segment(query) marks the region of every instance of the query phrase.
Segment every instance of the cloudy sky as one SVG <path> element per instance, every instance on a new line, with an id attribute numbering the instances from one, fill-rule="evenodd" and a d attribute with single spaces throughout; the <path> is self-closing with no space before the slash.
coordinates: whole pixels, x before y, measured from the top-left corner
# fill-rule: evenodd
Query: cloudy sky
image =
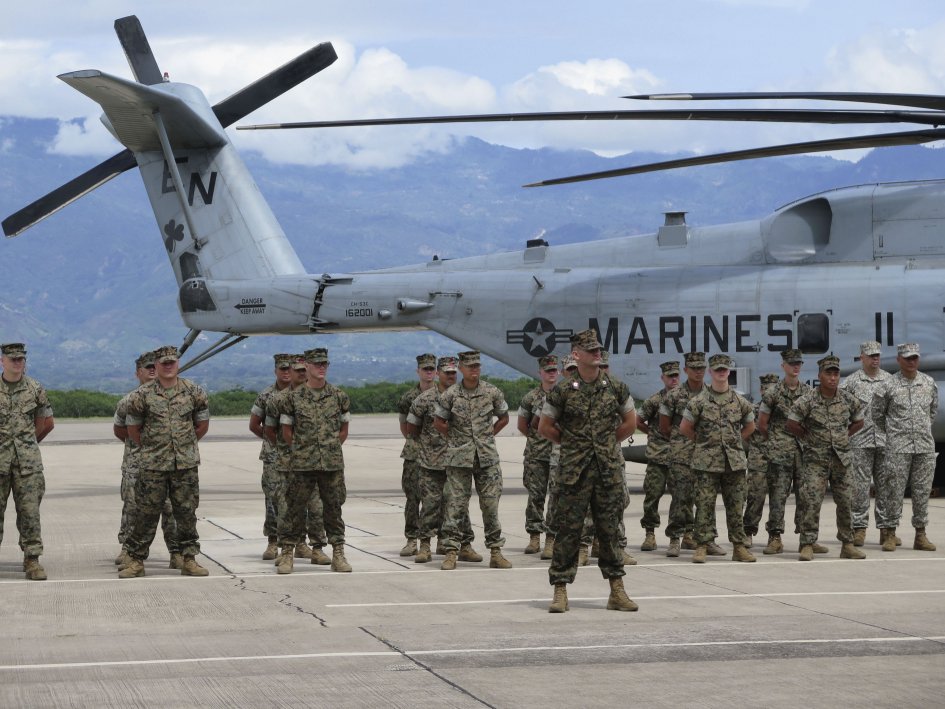
<path id="1" fill-rule="evenodd" d="M 378 0 L 276 0 L 266 3 L 223 0 L 136 2 L 54 0 L 6 4 L 0 29 L 0 116 L 50 117 L 62 121 L 52 152 L 108 156 L 119 147 L 98 123 L 99 108 L 54 77 L 63 72 L 92 68 L 131 77 L 112 27 L 113 19 L 134 13 L 140 18 L 161 67 L 173 80 L 199 85 L 213 104 L 320 41 L 332 41 L 340 57 L 332 67 L 249 117 L 242 123 L 455 113 L 632 108 L 620 95 L 639 92 L 817 90 L 945 93 L 945 7 L 940 0 L 706 0 L 638 1 L 480 0 L 474 3 Z M 403 164 L 424 151 L 448 150 L 454 135 L 474 134 L 493 142 L 522 147 L 588 148 L 609 155 L 641 150 L 705 152 L 839 135 L 837 127 L 696 124 L 552 124 L 448 126 L 269 132 L 232 132 L 238 145 L 259 150 L 274 161 L 342 164 L 361 169 Z"/>

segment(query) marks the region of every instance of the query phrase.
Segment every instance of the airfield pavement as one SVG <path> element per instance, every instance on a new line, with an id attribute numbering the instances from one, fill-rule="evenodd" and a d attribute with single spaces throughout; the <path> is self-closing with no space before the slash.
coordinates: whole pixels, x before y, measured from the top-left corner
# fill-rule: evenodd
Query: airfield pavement
<path id="1" fill-rule="evenodd" d="M 894 553 L 881 553 L 876 530 L 869 530 L 865 561 L 840 560 L 832 500 L 824 504 L 821 539 L 831 551 L 809 563 L 797 562 L 797 536 L 786 534 L 785 554 L 765 558 L 756 539 L 754 564 L 734 563 L 727 557 L 711 557 L 705 565 L 690 564 L 691 551 L 669 560 L 661 529 L 657 552 L 640 552 L 643 466 L 628 463 L 633 498 L 625 520 L 637 566 L 627 568 L 626 586 L 641 608 L 635 614 L 604 610 L 609 586 L 593 565 L 581 569 L 569 591 L 571 612 L 549 615 L 548 563 L 523 553 L 525 492 L 521 482 L 523 440 L 508 427 L 498 441 L 506 485 L 499 509 L 513 570 L 489 570 L 475 495 L 471 513 L 484 563 L 461 563 L 455 572 L 439 571 L 440 556 L 424 566 L 397 555 L 404 542 L 397 417 L 357 416 L 345 447 L 347 556 L 355 571 L 345 575 L 298 560 L 293 575 L 278 576 L 272 562 L 263 561 L 259 447 L 243 420 L 214 420 L 201 448 L 199 530 L 208 578 L 186 578 L 167 568 L 168 555 L 158 534 L 144 579 L 117 580 L 120 444 L 111 437 L 111 423 L 60 421 L 43 448 L 47 486 L 42 512 L 48 582 L 24 581 L 11 501 L 0 561 L 0 707 L 571 707 L 634 706 L 658 707 L 939 706 L 945 699 L 945 499 L 931 499 L 929 534 L 940 550 L 930 554 L 911 550 L 910 501 L 904 508 L 903 546 Z M 724 509 L 719 505 L 719 528 L 724 530 Z M 660 505 L 664 523 L 669 499 Z"/>

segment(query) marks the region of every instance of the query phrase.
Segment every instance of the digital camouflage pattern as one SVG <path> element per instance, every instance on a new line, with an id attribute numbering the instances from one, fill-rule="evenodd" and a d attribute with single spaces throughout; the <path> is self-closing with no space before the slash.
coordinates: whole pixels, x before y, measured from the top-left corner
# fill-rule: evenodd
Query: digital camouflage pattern
<path id="1" fill-rule="evenodd" d="M 498 513 L 498 507 L 503 487 L 502 471 L 498 463 L 482 467 L 477 460 L 472 467 L 460 467 L 448 466 L 446 470 L 446 479 L 443 492 L 444 506 L 441 542 L 446 551 L 459 550 L 462 540 L 467 533 L 464 525 L 469 523 L 469 506 L 471 495 L 471 484 L 475 482 L 483 523 L 486 546 L 490 548 L 501 548 L 505 544 Z"/>
<path id="2" fill-rule="evenodd" d="M 527 421 L 528 431 L 523 462 L 523 483 L 528 493 L 525 515 L 525 529 L 530 534 L 548 533 L 548 528 L 545 510 L 545 505 L 550 479 L 550 462 L 552 442 L 537 434 L 537 422 L 546 397 L 546 391 L 539 385 L 527 393 L 521 400 L 517 416 Z"/>
<path id="3" fill-rule="evenodd" d="M 789 414 L 794 404 L 799 398 L 813 391 L 809 384 L 799 381 L 795 389 L 789 388 L 785 382 L 781 381 L 763 394 L 759 412 L 769 416 L 768 427 L 768 448 L 769 462 L 778 465 L 795 465 L 799 461 L 800 447 L 796 438 L 788 432 L 785 426 Z"/>
<path id="4" fill-rule="evenodd" d="M 719 493 L 721 493 L 726 514 L 727 537 L 732 544 L 747 545 L 747 537 L 743 524 L 743 516 L 747 491 L 747 479 L 743 470 L 722 473 L 702 471 L 693 469 L 693 498 L 695 506 L 695 514 L 693 535 L 696 542 L 701 545 L 706 545 L 717 537 L 716 528 L 715 509 Z"/>
<path id="5" fill-rule="evenodd" d="M 449 423 L 447 467 L 472 467 L 476 458 L 483 468 L 498 464 L 499 458 L 494 439 L 494 418 L 500 418 L 508 414 L 508 408 L 501 390 L 488 382 L 480 381 L 474 389 L 468 389 L 460 382 L 451 386 L 439 396 L 435 416 Z"/>
<path id="6" fill-rule="evenodd" d="M 651 396 L 642 403 L 638 410 L 639 419 L 648 425 L 646 456 L 649 462 L 667 465 L 671 459 L 671 447 L 670 438 L 663 435 L 659 429 L 659 422 L 660 410 L 670 393 L 675 390 L 669 390 L 665 388 Z"/>
<path id="7" fill-rule="evenodd" d="M 346 393 L 327 381 L 323 387 L 316 389 L 303 384 L 279 399 L 280 424 L 292 426 L 291 471 L 344 471 L 344 461 L 339 433 L 342 427 L 350 418 L 350 400 Z M 325 510 L 326 532 L 328 521 L 327 505 Z M 325 498 L 323 493 L 322 498 L 324 504 Z"/>
<path id="8" fill-rule="evenodd" d="M 746 534 L 753 536 L 758 532 L 768 490 L 768 467 L 767 442 L 757 428 L 749 438 L 747 455 L 748 471 L 746 499 L 743 523 Z M 757 420 L 759 404 L 754 404 L 754 412 Z"/>
<path id="9" fill-rule="evenodd" d="M 263 471 L 261 479 L 261 485 L 264 495 L 265 515 L 263 529 L 263 534 L 268 538 L 275 538 L 278 533 L 278 516 L 280 508 L 280 501 L 284 495 L 284 475 L 278 471 L 276 464 L 277 456 L 276 446 L 264 435 L 262 439 L 261 451 L 259 457 L 263 464 Z M 261 391 L 257 397 L 251 409 L 251 414 L 257 416 L 265 425 L 267 417 L 267 408 L 269 400 L 277 394 L 290 388 L 288 384 L 280 389 L 277 384 L 272 384 Z M 276 367 L 292 364 L 292 355 L 275 355 Z"/>
<path id="10" fill-rule="evenodd" d="M 704 385 L 697 391 L 693 392 L 687 381 L 669 392 L 660 405 L 659 414 L 670 419 L 671 427 L 669 457 L 669 471 L 667 487 L 671 495 L 671 501 L 666 532 L 669 539 L 681 537 L 686 533 L 692 532 L 694 527 L 693 497 L 694 491 L 694 480 L 690 466 L 693 444 L 687 437 L 680 433 L 679 424 L 690 399 L 708 387 Z M 705 366 L 705 359 L 691 361 Z"/>
<path id="11" fill-rule="evenodd" d="M 43 472 L 42 460 L 35 433 L 35 419 L 52 417 L 53 413 L 46 392 L 40 383 L 27 376 L 23 376 L 17 383 L 0 383 L 0 475 L 9 473 L 14 463 L 17 463 L 21 475 Z"/>
<path id="12" fill-rule="evenodd" d="M 660 526 L 661 521 L 658 507 L 661 498 L 665 493 L 669 484 L 671 452 L 670 438 L 665 436 L 660 432 L 659 425 L 660 408 L 664 401 L 672 390 L 664 388 L 644 401 L 638 409 L 638 416 L 648 427 L 646 455 L 648 460 L 643 485 L 644 490 L 643 513 L 640 524 L 643 529 L 654 529 Z M 678 374 L 678 363 L 666 363 L 660 366 L 664 374 Z"/>
<path id="13" fill-rule="evenodd" d="M 305 532 L 304 511 L 310 507 L 310 501 L 317 497 L 321 500 L 324 530 L 329 544 L 343 544 L 345 540 L 345 527 L 342 516 L 342 507 L 346 499 L 346 488 L 343 470 L 324 470 L 292 471 L 288 476 L 286 496 L 286 512 L 279 520 L 279 540 L 284 548 L 290 548 L 305 541 Z M 316 546 L 324 545 L 320 539 Z M 313 530 L 309 529 L 310 538 Z"/>
<path id="14" fill-rule="evenodd" d="M 733 389 L 720 393 L 707 389 L 689 401 L 683 417 L 693 423 L 695 435 L 691 466 L 694 470 L 721 473 L 728 469 L 744 473 L 747 469 L 747 460 L 741 435 L 742 427 L 754 421 L 754 411 L 752 405 Z"/>
<path id="15" fill-rule="evenodd" d="M 671 463 L 681 463 L 688 467 L 690 463 L 694 443 L 679 431 L 679 426 L 690 399 L 708 388 L 706 384 L 696 392 L 692 391 L 687 382 L 678 386 L 667 394 L 660 405 L 659 413 L 669 418 L 671 423 L 670 448 L 669 454 Z"/>
<path id="16" fill-rule="evenodd" d="M 416 384 L 401 395 L 397 406 L 400 423 L 406 423 L 412 402 L 423 392 L 418 384 Z M 415 437 L 407 436 L 400 457 L 407 461 L 418 461 L 418 443 Z"/>
<path id="17" fill-rule="evenodd" d="M 410 435 L 405 438 L 405 442 L 400 456 L 403 460 L 401 485 L 405 498 L 404 514 L 405 520 L 404 535 L 406 539 L 418 539 L 420 534 L 421 496 L 419 478 L 420 473 L 419 452 L 419 445 L 415 436 Z M 417 383 L 405 392 L 401 397 L 398 403 L 399 420 L 402 425 L 407 422 L 411 404 L 423 392 Z M 435 365 L 435 358 L 431 355 L 429 359 L 422 362 L 418 359 L 418 366 Z M 435 389 L 434 385 L 428 389 Z"/>
<path id="18" fill-rule="evenodd" d="M 197 555 L 200 550 L 196 521 L 196 511 L 199 505 L 199 489 L 198 472 L 197 467 L 170 471 L 139 469 L 134 492 L 137 510 L 129 535 L 123 544 L 130 555 L 139 560 L 147 559 L 166 500 L 169 498 L 177 528 L 177 545 L 182 555 Z"/>
<path id="19" fill-rule="evenodd" d="M 196 468 L 200 462 L 199 451 L 195 429 L 196 424 L 210 418 L 208 398 L 203 388 L 187 379 L 179 378 L 175 387 L 165 390 L 157 379 L 143 384 L 128 395 L 126 424 L 141 426 L 141 436 L 140 469 L 169 471 Z M 138 496 L 139 508 L 142 499 Z"/>
<path id="20" fill-rule="evenodd" d="M 552 442 L 537 434 L 537 420 L 540 416 L 546 397 L 546 391 L 539 385 L 528 392 L 522 397 L 517 415 L 525 419 L 528 424 L 528 432 L 524 455 L 526 459 L 546 462 L 550 461 Z"/>
<path id="21" fill-rule="evenodd" d="M 251 414 L 256 415 L 265 423 L 267 406 L 269 400 L 274 394 L 289 389 L 288 385 L 280 389 L 274 384 L 268 386 L 259 393 L 251 409 Z M 274 447 L 264 435 L 262 443 L 259 459 L 265 463 L 274 463 L 276 459 L 276 452 Z"/>
<path id="22" fill-rule="evenodd" d="M 421 509 L 420 538 L 426 538 L 439 537 L 443 539 L 442 527 L 444 507 L 444 490 L 446 479 L 446 470 L 430 470 L 421 466 L 419 479 L 422 505 Z M 470 521 L 467 505 L 465 517 L 458 523 L 460 546 L 473 543 L 475 536 Z"/>
<path id="23" fill-rule="evenodd" d="M 447 438 L 437 431 L 433 421 L 438 404 L 438 398 L 441 392 L 435 384 L 412 401 L 407 417 L 407 422 L 421 429 L 417 437 L 418 449 L 418 457 L 421 467 L 433 470 L 445 471 L 447 458 L 448 446 Z"/>
<path id="24" fill-rule="evenodd" d="M 885 446 L 885 431 L 873 423 L 872 406 L 874 397 L 883 390 L 886 383 L 893 375 L 880 369 L 875 377 L 868 376 L 864 370 L 860 369 L 845 378 L 839 388 L 853 395 L 863 404 L 864 422 L 864 427 L 852 437 L 851 442 L 853 448 L 881 448 Z"/>

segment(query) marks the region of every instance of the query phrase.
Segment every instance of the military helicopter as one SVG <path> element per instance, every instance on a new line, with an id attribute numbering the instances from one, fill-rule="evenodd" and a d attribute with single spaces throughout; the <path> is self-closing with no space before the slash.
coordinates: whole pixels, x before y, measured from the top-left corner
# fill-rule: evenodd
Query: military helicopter
<path id="1" fill-rule="evenodd" d="M 737 360 L 732 382 L 745 393 L 758 395 L 757 375 L 778 369 L 781 350 L 797 347 L 814 359 L 829 352 L 839 355 L 849 372 L 856 368 L 859 342 L 878 339 L 890 364 L 898 342 L 915 341 L 923 345 L 922 369 L 941 381 L 945 376 L 945 288 L 940 273 L 945 264 L 945 181 L 874 184 L 834 190 L 799 199 L 761 220 L 711 227 L 690 227 L 683 213 L 669 213 L 657 232 L 575 245 L 555 245 L 534 238 L 520 251 L 348 273 L 307 273 L 224 129 L 330 65 L 337 57 L 330 43 L 320 44 L 212 107 L 198 87 L 170 81 L 160 71 L 139 21 L 133 16 L 116 20 L 115 27 L 135 81 L 92 70 L 69 72 L 58 77 L 102 106 L 105 126 L 126 149 L 2 221 L 5 235 L 13 237 L 126 170 L 138 166 L 178 284 L 180 316 L 190 329 L 181 346 L 186 351 L 202 331 L 221 333 L 223 337 L 188 362 L 190 367 L 252 335 L 431 329 L 531 376 L 537 356 L 567 350 L 571 333 L 592 326 L 612 355 L 612 368 L 640 399 L 659 389 L 658 363 L 691 350 L 729 353 Z M 528 120 L 668 120 L 767 121 L 840 124 L 905 123 L 928 126 L 918 130 L 796 143 L 681 159 L 531 183 L 543 186 L 744 159 L 854 148 L 916 144 L 945 139 L 945 97 L 908 94 L 842 93 L 716 93 L 631 96 L 638 100 L 808 99 L 893 105 L 889 110 L 762 109 L 658 110 L 446 116 L 243 126 L 248 129 Z M 934 425 L 936 440 L 945 441 L 945 413 Z"/>

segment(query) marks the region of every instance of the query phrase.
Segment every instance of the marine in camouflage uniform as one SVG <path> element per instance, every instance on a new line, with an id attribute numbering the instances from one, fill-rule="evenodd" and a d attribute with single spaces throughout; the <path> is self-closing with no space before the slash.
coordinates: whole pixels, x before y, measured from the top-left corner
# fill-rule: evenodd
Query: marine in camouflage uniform
<path id="1" fill-rule="evenodd" d="M 871 407 L 874 396 L 892 376 L 881 368 L 881 344 L 876 341 L 867 341 L 860 345 L 860 358 L 863 368 L 847 376 L 840 387 L 857 397 L 864 406 L 864 427 L 851 438 L 853 460 L 854 482 L 852 501 L 854 544 L 860 546 L 864 545 L 866 529 L 869 525 L 870 485 L 878 486 L 878 480 L 882 472 L 885 453 L 885 435 L 883 430 L 873 424 Z M 879 516 L 879 499 L 877 499 L 877 520 Z"/>
<path id="2" fill-rule="evenodd" d="M 27 580 L 46 580 L 47 575 L 38 559 L 43 552 L 39 507 L 46 489 L 39 443 L 54 428 L 53 413 L 44 388 L 35 380 L 25 375 L 26 351 L 23 343 L 9 343 L 0 346 L 2 357 L 2 383 L 0 387 L 0 542 L 2 542 L 4 518 L 8 499 L 12 491 L 17 516 L 16 524 L 20 539 L 19 544 L 24 554 L 23 566 Z"/>
<path id="3" fill-rule="evenodd" d="M 938 391 L 934 379 L 918 370 L 920 353 L 918 343 L 905 343 L 897 347 L 897 361 L 901 370 L 893 375 L 876 395 L 873 404 L 873 422 L 886 432 L 886 454 L 883 470 L 878 482 L 876 513 L 884 551 L 895 551 L 896 541 L 895 532 L 901 518 L 904 493 L 907 485 L 911 485 L 912 525 L 915 529 L 914 550 L 934 551 L 936 547 L 927 539 L 928 505 L 934 475 L 936 455 L 931 429 L 938 407 Z"/>
<path id="4" fill-rule="evenodd" d="M 135 498 L 135 486 L 139 470 L 138 452 L 140 447 L 132 441 L 127 432 L 127 406 L 130 394 L 122 398 L 117 404 L 113 422 L 113 432 L 124 444 L 120 493 L 123 504 L 118 538 L 123 547 L 115 560 L 116 565 L 122 568 L 132 561 L 124 543 L 130 536 L 137 510 Z M 180 570 L 183 561 L 177 536 L 177 527 L 169 497 L 166 497 L 161 511 L 161 524 L 162 532 L 170 557 L 169 568 Z M 141 386 L 154 379 L 156 375 L 153 351 L 140 355 L 136 360 L 136 376 Z"/>
<path id="5" fill-rule="evenodd" d="M 547 506 L 546 525 L 548 529 L 546 536 L 546 543 L 540 555 L 541 560 L 551 560 L 553 555 L 554 541 L 557 531 L 556 511 L 558 504 L 557 477 L 556 472 L 560 466 L 560 444 L 552 443 L 551 451 L 549 457 L 549 492 Z M 569 353 L 561 359 L 561 376 L 573 379 L 577 374 L 577 364 Z M 590 522 L 591 528 L 589 534 L 587 530 L 588 522 L 585 518 L 585 529 L 581 539 L 582 545 L 589 545 L 592 541 L 593 532 L 592 527 L 592 518 Z M 581 564 L 587 564 L 586 559 Z"/>
<path id="6" fill-rule="evenodd" d="M 705 563 L 707 546 L 712 541 L 715 504 L 720 491 L 725 508 L 728 537 L 734 547 L 732 561 L 754 562 L 755 558 L 747 548 L 747 537 L 744 532 L 743 517 L 747 485 L 746 475 L 747 465 L 744 443 L 754 430 L 754 414 L 752 405 L 728 385 L 728 376 L 733 363 L 727 355 L 717 354 L 709 359 L 712 381 L 710 387 L 689 401 L 680 426 L 681 433 L 694 441 L 692 456 L 692 470 L 695 481 L 694 498 L 696 507 L 694 535 L 698 546 L 693 556 L 693 563 Z"/>
<path id="7" fill-rule="evenodd" d="M 119 578 L 131 578 L 144 575 L 143 560 L 147 558 L 165 499 L 170 496 L 183 561 L 181 575 L 204 576 L 209 572 L 195 561 L 195 557 L 200 551 L 196 521 L 196 510 L 199 504 L 198 466 L 200 462 L 198 440 L 208 431 L 210 414 L 207 394 L 199 385 L 178 376 L 178 352 L 175 346 L 165 346 L 154 351 L 157 368 L 157 379 L 141 386 L 129 395 L 126 420 L 129 436 L 139 445 L 139 472 L 135 487 L 135 495 L 138 511 L 130 536 L 125 542 L 132 562 L 119 572 Z"/>
<path id="8" fill-rule="evenodd" d="M 840 377 L 840 360 L 831 355 L 818 360 L 820 382 L 817 388 L 797 400 L 789 413 L 788 430 L 803 442 L 802 462 L 797 497 L 799 511 L 798 522 L 800 533 L 800 561 L 813 560 L 813 545 L 818 539 L 820 512 L 829 481 L 836 506 L 837 537 L 842 543 L 840 558 L 862 559 L 866 556 L 853 545 L 852 513 L 851 508 L 853 479 L 850 437 L 863 426 L 863 405 L 852 393 L 838 389 Z"/>
<path id="9" fill-rule="evenodd" d="M 767 442 L 757 427 L 749 439 L 747 452 L 748 468 L 748 484 L 743 524 L 745 532 L 749 538 L 747 546 L 751 547 L 752 538 L 757 534 L 763 513 L 765 500 L 767 496 L 768 489 L 767 485 L 768 465 Z M 761 389 L 762 396 L 780 380 L 776 374 L 767 374 L 760 377 Z M 754 413 L 757 420 L 760 403 L 754 405 Z"/>
<path id="10" fill-rule="evenodd" d="M 436 375 L 436 355 L 427 353 L 416 356 L 418 383 L 403 393 L 398 403 L 400 431 L 406 440 L 400 456 L 403 460 L 402 477 L 402 490 L 406 498 L 404 507 L 405 525 L 404 531 L 406 542 L 399 555 L 405 557 L 414 556 L 417 552 L 417 541 L 420 537 L 421 497 L 419 476 L 418 445 L 415 437 L 408 432 L 407 419 L 411 404 L 423 391 L 433 388 Z"/>
<path id="11" fill-rule="evenodd" d="M 769 459 L 768 478 L 769 516 L 766 526 L 769 536 L 768 544 L 764 550 L 764 554 L 775 554 L 784 552 L 781 536 L 785 530 L 785 508 L 787 499 L 796 483 L 800 464 L 800 447 L 796 438 L 786 430 L 787 418 L 794 404 L 798 399 L 811 391 L 811 387 L 797 378 L 804 360 L 802 353 L 796 349 L 789 349 L 781 352 L 784 379 L 764 395 L 759 410 L 758 427 L 768 442 L 768 455 Z M 817 551 L 826 551 L 825 547 Z"/>
<path id="12" fill-rule="evenodd" d="M 491 550 L 490 568 L 511 568 L 511 563 L 502 555 L 501 548 L 505 543 L 498 514 L 503 483 L 495 437 L 509 422 L 508 407 L 501 391 L 492 384 L 480 380 L 480 353 L 476 351 L 459 352 L 459 364 L 463 379 L 439 396 L 434 422 L 437 429 L 448 438 L 446 481 L 444 488 L 445 509 L 442 527 L 443 541 L 446 557 L 440 568 L 447 570 L 455 569 L 462 533 L 463 515 L 468 513 L 472 482 L 475 481 L 485 532 L 485 543 Z"/>
<path id="13" fill-rule="evenodd" d="M 303 511 L 316 488 L 323 504 L 324 520 L 328 541 L 333 547 L 331 570 L 338 572 L 350 572 L 352 568 L 344 554 L 345 531 L 342 510 L 346 497 L 342 446 L 347 437 L 350 417 L 350 401 L 347 394 L 327 381 L 328 351 L 324 348 L 313 348 L 304 353 L 308 381 L 278 399 L 283 439 L 290 444 L 291 456 L 286 498 L 286 514 L 280 522 L 279 536 L 283 546 L 276 569 L 281 575 L 293 571 L 293 552 L 303 537 Z"/>

